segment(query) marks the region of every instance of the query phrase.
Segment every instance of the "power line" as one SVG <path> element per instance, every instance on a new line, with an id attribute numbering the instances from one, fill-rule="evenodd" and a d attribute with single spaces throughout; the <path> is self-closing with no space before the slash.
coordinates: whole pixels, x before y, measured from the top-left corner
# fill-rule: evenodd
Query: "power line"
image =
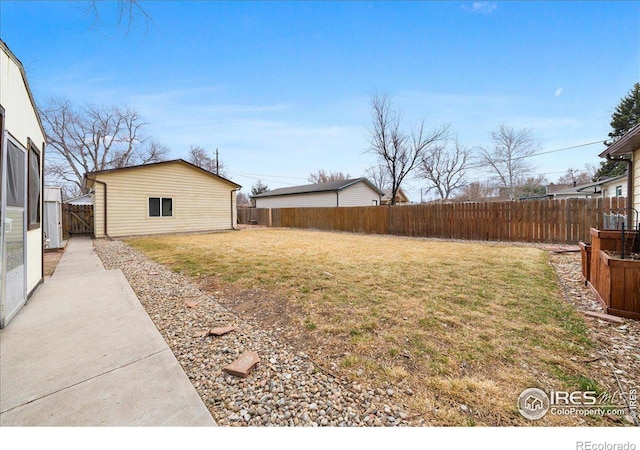
<path id="1" fill-rule="evenodd" d="M 239 172 L 235 171 L 229 171 L 229 173 L 235 175 L 257 180 L 267 181 L 268 182 L 288 186 L 293 186 L 294 184 L 276 180 L 273 178 L 296 180 L 303 180 L 308 181 L 308 178 L 291 176 L 274 175 Z M 604 144 L 607 140 L 599 140 L 597 141 L 589 142 L 551 150 L 544 151 L 532 154 L 514 158 L 511 160 L 519 160 L 549 154 L 561 152 L 578 148 L 585 147 L 597 144 Z M 529 173 L 526 175 L 543 175 L 560 174 L 565 172 L 543 172 L 539 173 Z M 470 165 L 466 168 L 471 169 L 485 167 L 485 164 L 480 163 Z"/>
<path id="2" fill-rule="evenodd" d="M 601 141 L 594 141 L 589 143 L 581 144 L 576 145 L 568 147 L 552 150 L 542 152 L 534 154 L 527 156 L 526 157 L 530 157 L 559 152 L 587 146 L 598 144 L 603 144 L 607 141 L 603 140 Z M 524 157 L 520 158 L 513 158 L 516 159 L 521 159 L 526 158 Z"/>
<path id="3" fill-rule="evenodd" d="M 294 186 L 294 184 L 277 180 L 270 179 L 263 176 L 257 177 L 259 176 L 241 175 L 239 175 L 245 178 L 246 178 L 273 183 L 285 186 Z M 234 172 L 229 172 L 237 175 L 239 174 L 235 172 Z"/>
<path id="4" fill-rule="evenodd" d="M 286 176 L 273 175 L 259 174 L 247 173 L 232 171 L 229 172 L 237 175 L 251 177 L 255 176 L 259 176 L 273 178 L 295 179 L 302 179 L 307 180 L 307 178 L 300 177 Z"/>
<path id="5" fill-rule="evenodd" d="M 542 155 L 560 152 L 593 145 L 598 144 L 604 144 L 607 140 L 598 140 L 600 141 L 595 141 L 587 143 L 579 144 L 567 147 L 551 150 L 536 153 L 519 157 L 511 158 L 512 161 L 520 160 Z M 468 168 L 478 168 L 483 167 L 487 164 L 482 163 L 478 163 L 474 165 L 469 165 Z"/>

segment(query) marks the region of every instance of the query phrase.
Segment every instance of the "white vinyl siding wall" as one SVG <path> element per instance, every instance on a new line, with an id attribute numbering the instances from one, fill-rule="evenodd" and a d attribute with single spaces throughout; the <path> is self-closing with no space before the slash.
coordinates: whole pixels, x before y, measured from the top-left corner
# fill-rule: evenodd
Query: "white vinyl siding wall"
<path id="1" fill-rule="evenodd" d="M 373 206 L 376 200 L 375 206 L 380 204 L 380 195 L 363 182 L 360 182 L 346 188 L 340 192 L 339 206 Z"/>
<path id="2" fill-rule="evenodd" d="M 380 196 L 364 182 L 359 182 L 336 193 L 336 191 L 298 194 L 292 194 L 260 198 L 255 199 L 257 208 L 279 208 L 302 207 L 321 207 L 372 206 L 374 199 L 379 204 L 380 200 Z"/>
<path id="3" fill-rule="evenodd" d="M 185 164 L 178 162 L 122 170 L 100 174 L 90 177 L 107 184 L 107 231 L 110 237 L 221 230 L 230 230 L 237 220 L 237 215 L 234 187 L 226 182 L 215 178 Z M 95 200 L 94 215 L 96 237 L 104 237 L 104 185 L 95 182 Z M 149 217 L 148 206 L 150 197 L 172 198 L 173 204 L 173 215 L 169 217 Z"/>
<path id="4" fill-rule="evenodd" d="M 612 183 L 606 183 L 602 185 L 602 197 L 606 198 L 609 197 L 617 197 L 615 196 L 623 197 L 627 197 L 627 179 L 623 178 Z M 622 187 L 620 195 L 616 195 L 616 191 L 618 187 Z"/>
<path id="5" fill-rule="evenodd" d="M 42 180 L 43 158 L 42 144 L 45 140 L 34 106 L 32 102 L 20 68 L 8 54 L 2 49 L 0 53 L 0 104 L 5 108 L 4 123 L 4 129 L 14 137 L 28 151 L 28 137 L 40 151 L 40 176 Z M 42 278 L 42 225 L 38 228 L 26 232 L 26 240 L 27 290 L 28 294 L 35 288 Z M 42 192 L 40 198 L 40 208 L 42 208 Z"/>

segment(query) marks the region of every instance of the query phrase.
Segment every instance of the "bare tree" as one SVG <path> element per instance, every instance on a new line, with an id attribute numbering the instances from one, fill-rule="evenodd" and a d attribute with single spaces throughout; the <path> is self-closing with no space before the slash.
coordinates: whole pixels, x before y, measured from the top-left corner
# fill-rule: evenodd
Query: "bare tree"
<path id="1" fill-rule="evenodd" d="M 191 145 L 188 155 L 188 161 L 193 164 L 198 166 L 210 172 L 214 173 L 223 177 L 227 177 L 225 164 L 220 160 L 217 154 L 217 149 L 215 154 L 210 155 L 208 151 L 202 147 Z"/>
<path id="2" fill-rule="evenodd" d="M 237 191 L 236 200 L 237 207 L 238 206 L 247 206 L 251 204 L 249 197 L 241 191 Z"/>
<path id="3" fill-rule="evenodd" d="M 328 173 L 323 169 L 321 169 L 316 172 L 309 174 L 308 181 L 315 184 L 319 183 L 323 183 L 335 181 L 342 181 L 350 178 L 350 174 L 345 174 L 341 172 L 334 172 L 332 171 Z"/>
<path id="4" fill-rule="evenodd" d="M 126 35 L 130 32 L 133 24 L 141 17 L 147 29 L 151 18 L 141 5 L 139 0 L 118 0 L 114 2 L 110 2 L 94 0 L 89 0 L 87 9 L 89 13 L 93 18 L 93 26 L 100 27 L 104 22 L 104 16 L 110 16 L 113 12 L 113 4 L 117 5 L 116 20 L 115 24 L 107 25 L 118 28 L 124 24 L 126 27 Z"/>
<path id="5" fill-rule="evenodd" d="M 558 178 L 557 184 L 562 185 L 573 185 L 588 184 L 592 182 L 593 172 L 587 164 L 585 171 L 577 170 L 573 168 L 568 168 L 565 174 Z"/>
<path id="6" fill-rule="evenodd" d="M 386 95 L 375 95 L 371 98 L 370 111 L 372 124 L 369 130 L 370 138 L 370 146 L 369 151 L 378 157 L 380 165 L 384 166 L 389 176 L 391 195 L 391 204 L 395 204 L 396 196 L 404 179 L 417 168 L 422 158 L 428 150 L 446 136 L 448 132 L 448 125 L 429 132 L 424 129 L 424 121 L 408 135 L 400 129 L 401 113 L 392 110 L 391 99 Z"/>
<path id="7" fill-rule="evenodd" d="M 419 168 L 419 175 L 427 181 L 432 185 L 427 188 L 427 192 L 436 190 L 441 200 L 448 200 L 454 191 L 463 186 L 467 169 L 471 160 L 471 150 L 460 143 L 456 138 L 453 142 L 452 148 L 449 141 L 433 146 L 426 152 L 421 161 Z"/>
<path id="8" fill-rule="evenodd" d="M 503 124 L 495 131 L 491 133 L 492 148 L 480 148 L 480 163 L 487 166 L 488 170 L 496 176 L 498 184 L 506 190 L 511 200 L 515 199 L 518 186 L 523 183 L 525 176 L 533 170 L 533 166 L 527 159 L 540 148 L 530 129 L 516 129 Z"/>
<path id="9" fill-rule="evenodd" d="M 154 140 L 144 135 L 143 131 L 145 124 L 136 111 L 128 108 L 86 106 L 76 110 L 68 100 L 54 99 L 48 102 L 47 106 L 39 111 L 44 126 L 48 144 L 47 160 L 45 176 L 48 182 L 68 184 L 67 190 L 70 194 L 85 193 L 84 175 L 89 172 L 160 161 L 166 157 L 168 149 Z"/>
<path id="10" fill-rule="evenodd" d="M 548 181 L 544 175 L 538 175 L 536 176 L 527 177 L 518 187 L 516 191 L 517 198 L 523 199 L 530 198 L 540 198 L 546 196 L 546 186 L 548 183 Z"/>
<path id="11" fill-rule="evenodd" d="M 370 166 L 365 172 L 365 177 L 371 181 L 378 189 L 382 190 L 389 189 L 390 184 L 389 177 L 387 170 L 385 165 L 378 164 L 380 165 Z"/>
<path id="12" fill-rule="evenodd" d="M 496 188 L 490 184 L 486 182 L 475 181 L 465 185 L 460 188 L 460 194 L 455 197 L 455 200 L 460 201 L 485 201 L 490 198 L 496 197 Z"/>

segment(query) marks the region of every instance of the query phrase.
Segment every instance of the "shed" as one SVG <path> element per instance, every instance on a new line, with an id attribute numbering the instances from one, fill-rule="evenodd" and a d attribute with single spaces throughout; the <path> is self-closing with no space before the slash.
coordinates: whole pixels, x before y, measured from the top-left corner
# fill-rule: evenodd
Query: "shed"
<path id="1" fill-rule="evenodd" d="M 272 190 L 252 197 L 254 199 L 256 208 L 278 208 L 301 207 L 336 207 L 380 205 L 381 199 L 384 193 L 368 180 L 364 178 L 359 178 L 331 182 L 296 186 Z"/>
<path id="2" fill-rule="evenodd" d="M 242 186 L 181 159 L 136 166 L 92 172 L 85 174 L 87 185 L 94 193 L 94 229 L 95 237 L 113 237 L 227 230 L 234 229 L 237 220 L 236 193 Z"/>
<path id="3" fill-rule="evenodd" d="M 43 200 L 43 231 L 44 245 L 45 249 L 55 249 L 63 247 L 62 212 L 62 196 L 61 187 L 45 186 Z"/>
<path id="4" fill-rule="evenodd" d="M 42 225 L 43 159 L 45 143 L 45 135 L 27 79 L 23 65 L 2 40 L 0 40 L 0 230 L 0 327 L 5 326 L 17 313 L 43 281 L 43 234 Z"/>

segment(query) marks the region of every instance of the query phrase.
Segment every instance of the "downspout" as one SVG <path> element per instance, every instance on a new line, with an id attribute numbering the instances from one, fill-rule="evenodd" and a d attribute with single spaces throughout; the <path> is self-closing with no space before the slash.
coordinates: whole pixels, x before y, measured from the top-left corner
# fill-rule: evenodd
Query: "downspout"
<path id="1" fill-rule="evenodd" d="M 104 233 L 106 237 L 110 240 L 112 240 L 112 238 L 108 235 L 107 220 L 107 184 L 104 182 L 100 181 L 96 179 L 91 179 L 94 183 L 98 183 L 104 186 L 104 195 L 103 193 L 104 200 L 103 204 L 104 226 Z M 94 224 L 95 222 L 95 217 L 94 219 Z"/>
<path id="2" fill-rule="evenodd" d="M 339 191 L 337 190 L 335 191 L 336 195 L 336 207 L 339 207 Z"/>
<path id="3" fill-rule="evenodd" d="M 621 157 L 617 158 L 614 158 L 609 154 L 606 155 L 607 160 L 616 162 L 623 161 L 627 163 L 627 201 L 628 207 L 632 207 L 633 201 L 633 176 L 632 172 L 633 160 L 630 158 Z M 633 226 L 633 219 L 632 214 L 627 214 L 627 223 L 626 225 L 627 229 L 631 229 Z"/>

